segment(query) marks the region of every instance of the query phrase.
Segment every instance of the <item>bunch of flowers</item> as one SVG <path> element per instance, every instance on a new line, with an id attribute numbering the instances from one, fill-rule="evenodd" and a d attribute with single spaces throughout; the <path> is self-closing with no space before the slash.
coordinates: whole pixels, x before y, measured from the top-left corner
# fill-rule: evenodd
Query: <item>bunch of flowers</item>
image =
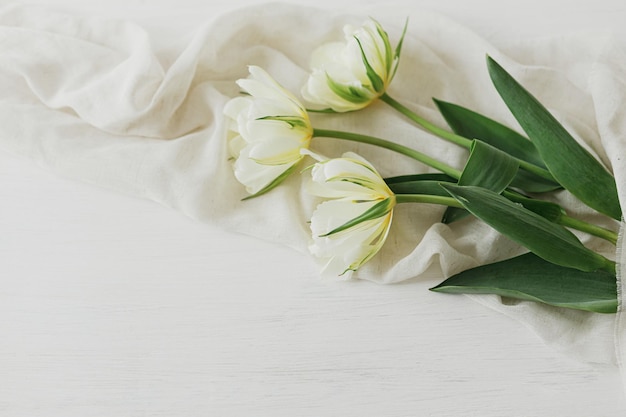
<path id="1" fill-rule="evenodd" d="M 445 280 L 434 291 L 453 293 L 489 293 L 565 307 L 612 314 L 617 308 L 615 262 L 586 247 L 569 229 L 581 231 L 617 244 L 617 232 L 569 216 L 564 208 L 540 196 L 564 188 L 586 205 L 612 219 L 619 220 L 622 214 L 614 178 L 606 168 L 582 147 L 550 113 L 500 65 L 488 56 L 487 69 L 496 89 L 528 137 L 476 112 L 451 103 L 434 100 L 451 130 L 440 129 L 388 95 L 387 90 L 398 68 L 406 26 L 394 48 L 387 33 L 378 22 L 369 19 L 361 28 L 345 26 L 345 41 L 323 45 L 312 53 L 310 75 L 301 92 L 302 97 L 319 111 L 337 113 L 357 111 L 380 99 L 427 131 L 469 151 L 464 169 L 458 170 L 412 148 L 384 139 L 356 133 L 313 128 L 307 109 L 295 95 L 285 89 L 260 67 L 250 66 L 250 77 L 237 81 L 246 94 L 231 100 L 224 111 L 231 124 L 228 139 L 236 178 L 244 185 L 252 198 L 268 192 L 295 171 L 311 175 L 308 192 L 324 199 L 311 216 L 312 254 L 324 260 L 326 269 L 340 275 L 354 272 L 378 253 L 390 232 L 394 209 L 399 203 L 428 203 L 448 206 L 442 220 L 448 224 L 471 214 L 529 250 L 524 255 L 464 271 Z M 383 178 L 372 163 L 352 152 L 330 159 L 311 152 L 310 147 L 314 137 L 327 137 L 375 145 L 407 156 L 438 170 L 440 174 L 421 174 Z M 308 156 L 317 160 L 309 169 L 300 162 Z"/>

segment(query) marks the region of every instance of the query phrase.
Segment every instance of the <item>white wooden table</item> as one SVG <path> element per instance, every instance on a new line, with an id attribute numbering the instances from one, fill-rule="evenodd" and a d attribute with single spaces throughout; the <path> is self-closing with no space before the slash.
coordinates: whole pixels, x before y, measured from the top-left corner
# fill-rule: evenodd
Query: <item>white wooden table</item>
<path id="1" fill-rule="evenodd" d="M 382 286 L 366 282 L 331 282 L 319 280 L 317 267 L 309 257 L 278 246 L 197 223 L 153 202 L 117 194 L 57 176 L 0 149 L 0 417 L 60 416 L 64 417 L 115 416 L 364 416 L 463 416 L 612 417 L 626 415 L 626 402 L 617 368 L 579 363 L 547 346 L 521 324 L 463 297 L 429 293 L 427 282 Z M 469 5 L 460 0 L 447 2 L 423 1 L 423 5 L 445 12 L 488 37 L 507 36 L 507 26 L 531 20 L 515 33 L 551 32 L 550 17 L 539 12 L 542 2 L 492 6 L 485 0 Z M 564 26 L 573 27 L 591 13 L 626 13 L 620 3 L 595 2 L 598 9 L 561 2 L 546 4 L 548 12 L 563 11 L 571 20 Z M 139 16 L 148 2 L 111 0 L 98 12 Z M 199 0 L 150 2 L 152 16 L 164 15 L 168 9 L 191 13 Z M 56 0 L 69 9 L 88 10 L 84 3 Z M 587 22 L 599 28 L 602 19 L 594 18 Z M 430 305 L 427 314 L 419 303 Z M 289 258 L 279 265 L 272 260 Z"/>

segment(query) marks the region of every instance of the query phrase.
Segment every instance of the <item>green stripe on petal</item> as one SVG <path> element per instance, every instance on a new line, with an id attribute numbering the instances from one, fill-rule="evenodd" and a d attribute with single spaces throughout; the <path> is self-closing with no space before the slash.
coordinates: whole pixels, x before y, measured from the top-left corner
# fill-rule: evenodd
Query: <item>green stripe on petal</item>
<path id="1" fill-rule="evenodd" d="M 327 74 L 327 82 L 329 87 L 336 95 L 345 100 L 357 104 L 364 104 L 370 102 L 373 98 L 371 94 L 368 89 L 362 86 L 358 87 L 347 85 L 343 85 L 336 82 Z"/>
<path id="2" fill-rule="evenodd" d="M 347 155 L 346 159 L 355 164 L 367 169 L 369 171 L 374 174 L 372 181 L 379 181 L 380 176 L 378 172 L 368 163 L 361 159 L 355 159 L 359 157 L 357 155 L 349 152 L 349 153 L 344 154 Z"/>
<path id="3" fill-rule="evenodd" d="M 271 120 L 284 122 L 288 124 L 293 128 L 311 129 L 310 125 L 307 120 L 301 117 L 295 116 L 264 116 L 255 120 Z"/>
<path id="4" fill-rule="evenodd" d="M 344 176 L 340 177 L 336 177 L 330 178 L 325 181 L 330 182 L 345 182 L 353 184 L 367 189 L 375 192 L 380 195 L 381 191 L 381 185 L 378 183 L 365 178 L 359 177 L 347 177 Z"/>
<path id="5" fill-rule="evenodd" d="M 383 42 L 385 49 L 385 65 L 387 74 L 391 74 L 391 68 L 393 60 L 392 49 L 388 34 L 383 28 L 381 24 L 372 18 L 373 22 L 374 21 L 378 35 Z"/>
<path id="6" fill-rule="evenodd" d="M 319 236 L 322 237 L 326 237 L 350 228 L 366 221 L 382 217 L 389 213 L 395 205 L 395 197 L 393 198 L 387 198 L 381 201 L 370 208 L 360 215 L 327 233 Z"/>
<path id="7" fill-rule="evenodd" d="M 401 52 L 403 44 L 408 27 L 408 17 L 405 23 L 404 28 L 395 50 L 393 62 L 393 68 L 388 75 L 388 84 L 394 78 L 397 71 L 398 66 Z"/>
<path id="8" fill-rule="evenodd" d="M 241 200 L 248 200 L 259 196 L 268 192 L 277 186 L 285 180 L 296 168 L 298 164 L 296 163 L 290 167 L 266 186 L 256 193 L 248 196 Z"/>
<path id="9" fill-rule="evenodd" d="M 366 69 L 366 74 L 372 85 L 372 88 L 378 93 L 383 92 L 385 88 L 385 83 L 383 79 L 376 72 L 371 65 L 368 60 L 360 40 L 355 36 L 356 42 L 358 43 L 362 58 L 363 63 Z"/>
<path id="10" fill-rule="evenodd" d="M 349 271 L 357 271 L 360 267 L 366 263 L 376 255 L 386 240 L 389 230 L 390 223 L 391 223 L 393 214 L 391 213 L 387 221 L 380 222 L 376 230 L 371 234 L 372 238 L 366 245 L 372 248 L 367 252 L 367 254 L 360 259 L 352 263 L 342 274 L 342 275 Z"/>
<path id="11" fill-rule="evenodd" d="M 253 161 L 258 164 L 268 166 L 277 166 L 286 164 L 290 163 L 294 163 L 300 160 L 302 158 L 293 155 L 299 155 L 299 152 L 295 151 L 296 152 L 287 152 L 270 157 L 261 159 L 259 158 L 249 158 Z"/>

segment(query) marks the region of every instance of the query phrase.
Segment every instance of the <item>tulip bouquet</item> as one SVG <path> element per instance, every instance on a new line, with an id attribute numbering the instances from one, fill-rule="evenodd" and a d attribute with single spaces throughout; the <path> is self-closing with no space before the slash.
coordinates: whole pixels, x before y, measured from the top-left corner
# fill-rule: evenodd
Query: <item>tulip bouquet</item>
<path id="1" fill-rule="evenodd" d="M 576 141 L 549 111 L 495 61 L 487 56 L 487 70 L 497 91 L 527 136 L 474 111 L 452 103 L 434 100 L 450 131 L 427 121 L 386 93 L 398 67 L 407 25 L 394 48 L 383 26 L 371 19 L 361 27 L 345 27 L 345 41 L 323 45 L 312 53 L 311 72 L 300 94 L 311 109 L 259 67 L 249 66 L 250 76 L 237 82 L 245 94 L 229 101 L 223 111 L 229 121 L 228 144 L 236 177 L 246 188 L 251 198 L 267 193 L 293 173 L 310 175 L 307 191 L 325 200 L 317 206 L 310 220 L 312 254 L 324 261 L 326 270 L 339 275 L 350 275 L 379 252 L 389 234 L 395 206 L 402 203 L 427 203 L 447 206 L 441 221 L 450 224 L 470 215 L 528 249 L 524 255 L 466 270 L 448 278 L 431 290 L 450 293 L 487 293 L 564 307 L 603 313 L 614 313 L 617 307 L 615 262 L 585 246 L 570 229 L 616 243 L 618 223 L 622 215 L 614 178 L 606 168 Z M 312 127 L 310 112 L 339 113 L 359 111 L 379 99 L 408 118 L 421 129 L 468 151 L 464 168 L 457 169 L 419 151 L 392 141 L 362 134 Z M 369 144 L 402 154 L 439 172 L 383 178 L 372 163 L 352 151 L 330 159 L 310 149 L 316 136 Z M 613 220 L 603 227 L 569 216 L 563 206 L 542 197 L 561 190 L 569 192 L 587 206 Z M 310 157 L 314 162 L 309 164 L 300 163 Z"/>

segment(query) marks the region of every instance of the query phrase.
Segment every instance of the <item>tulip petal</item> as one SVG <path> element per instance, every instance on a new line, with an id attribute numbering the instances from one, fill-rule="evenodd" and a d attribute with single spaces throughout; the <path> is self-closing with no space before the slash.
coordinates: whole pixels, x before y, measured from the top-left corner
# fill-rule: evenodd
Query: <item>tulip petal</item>
<path id="1" fill-rule="evenodd" d="M 375 201 L 357 204 L 350 201 L 340 200 L 329 200 L 318 205 L 311 219 L 311 230 L 314 235 L 320 237 L 327 236 L 330 232 L 356 217 L 360 216 L 363 212 L 368 210 L 376 204 Z"/>
<path id="2" fill-rule="evenodd" d="M 349 195 L 352 199 L 359 200 L 374 200 L 391 196 L 392 194 L 385 182 L 381 182 L 379 174 L 365 161 L 359 157 L 359 159 L 354 159 L 355 154 L 347 154 L 342 158 L 333 159 L 315 165 L 312 171 L 313 184 L 322 184 L 324 185 L 313 189 L 312 193 L 329 198 L 338 198 L 344 195 Z M 346 157 L 346 155 L 352 155 L 352 157 Z"/>
<path id="3" fill-rule="evenodd" d="M 265 165 L 259 164 L 251 159 L 245 157 L 242 152 L 240 158 L 236 161 L 234 169 L 237 180 L 246 186 L 246 190 L 251 194 L 256 194 L 262 189 L 290 168 L 290 165 Z"/>
<path id="4" fill-rule="evenodd" d="M 234 158 L 238 158 L 241 152 L 248 144 L 242 137 L 241 135 L 235 135 L 229 138 L 228 144 L 229 154 Z"/>
<path id="5" fill-rule="evenodd" d="M 239 114 L 248 112 L 252 103 L 248 98 L 241 97 L 237 97 L 227 102 L 225 106 L 223 111 L 225 115 L 234 121 L 236 120 Z"/>
<path id="6" fill-rule="evenodd" d="M 266 165 L 271 165 L 292 164 L 297 162 L 304 157 L 300 153 L 301 143 L 293 138 L 283 137 L 278 137 L 268 140 L 254 143 L 249 146 L 247 157 L 259 164 Z"/>
<path id="7" fill-rule="evenodd" d="M 395 196 L 374 168 L 364 159 L 354 153 L 347 153 L 341 158 L 322 161 L 315 164 L 312 170 L 312 180 L 309 191 L 316 195 L 333 199 L 319 204 L 313 214 L 310 225 L 313 239 L 310 251 L 316 256 L 326 261 L 325 270 L 340 274 L 356 270 L 378 252 L 387 238 L 396 201 Z"/>
<path id="8" fill-rule="evenodd" d="M 392 216 L 390 212 L 389 215 L 381 219 L 372 220 L 361 223 L 348 231 L 334 235 L 331 237 L 320 237 L 315 240 L 314 244 L 310 246 L 310 250 L 314 255 L 327 260 L 324 271 L 341 275 L 350 270 L 354 271 L 373 257 L 381 248 L 387 236 Z"/>
<path id="9" fill-rule="evenodd" d="M 313 129 L 306 111 L 296 98 L 279 84 L 260 67 L 250 66 L 250 78 L 238 80 L 238 83 L 250 96 L 234 98 L 226 104 L 224 111 L 229 127 L 228 141 L 229 152 L 236 160 L 233 165 L 235 176 L 254 197 L 270 190 L 280 183 L 292 172 L 303 157 L 302 150 L 308 148 L 313 133 Z"/>
<path id="10" fill-rule="evenodd" d="M 345 43 L 334 42 L 323 45 L 316 49 L 310 59 L 311 74 L 302 89 L 302 96 L 311 103 L 327 107 L 336 112 L 354 111 L 365 107 L 385 92 L 396 71 L 402 43 L 406 29 L 406 25 L 399 43 L 393 51 L 388 35 L 377 21 L 369 20 L 361 27 L 356 29 L 350 26 L 344 26 Z"/>
<path id="11" fill-rule="evenodd" d="M 386 199 L 377 202 L 361 214 L 355 217 L 338 227 L 333 229 L 321 237 L 333 235 L 370 220 L 374 220 L 387 215 L 395 203 L 395 199 Z M 353 204 L 359 204 L 363 205 L 364 203 L 353 202 Z"/>

